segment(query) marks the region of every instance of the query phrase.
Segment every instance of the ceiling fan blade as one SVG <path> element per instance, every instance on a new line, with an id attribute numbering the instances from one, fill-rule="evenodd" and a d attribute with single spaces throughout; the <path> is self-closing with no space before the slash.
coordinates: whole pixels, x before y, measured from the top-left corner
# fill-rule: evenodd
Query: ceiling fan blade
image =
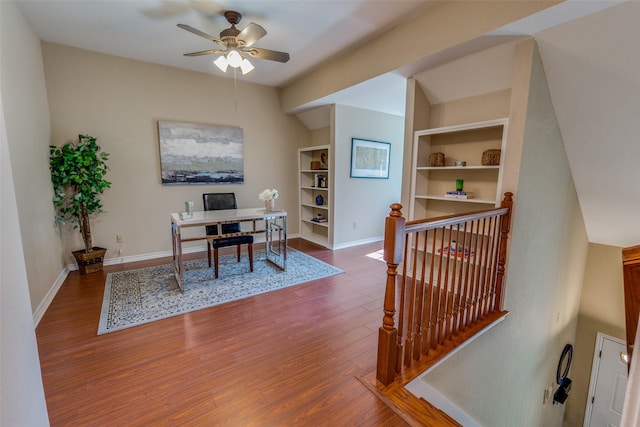
<path id="1" fill-rule="evenodd" d="M 290 55 L 288 53 L 259 48 L 250 48 L 245 51 L 246 53 L 255 58 L 270 60 L 285 63 L 290 59 Z"/>
<path id="2" fill-rule="evenodd" d="M 177 24 L 178 27 L 185 30 L 204 38 L 205 38 L 213 42 L 221 45 L 224 46 L 224 43 L 220 40 L 212 36 L 185 24 Z"/>
<path id="3" fill-rule="evenodd" d="M 199 56 L 211 54 L 218 54 L 226 52 L 225 50 L 215 49 L 211 49 L 213 50 L 197 51 L 198 52 L 185 53 L 184 56 L 188 56 L 192 57 L 195 56 Z"/>
<path id="4" fill-rule="evenodd" d="M 266 30 L 261 26 L 252 22 L 251 21 L 235 38 L 244 42 L 243 46 L 248 47 L 252 45 L 267 34 Z"/>

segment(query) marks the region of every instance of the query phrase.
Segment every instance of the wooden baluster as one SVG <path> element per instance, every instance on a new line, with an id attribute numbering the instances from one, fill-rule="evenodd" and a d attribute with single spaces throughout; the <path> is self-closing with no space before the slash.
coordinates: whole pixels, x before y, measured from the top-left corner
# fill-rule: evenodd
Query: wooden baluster
<path id="1" fill-rule="evenodd" d="M 462 300 L 460 327 L 461 331 L 465 329 L 468 323 L 468 318 L 470 307 L 470 302 L 471 296 L 473 267 L 476 261 L 474 243 L 475 243 L 476 227 L 476 221 L 470 221 L 468 245 L 469 255 L 464 276 L 464 288 L 461 302 Z"/>
<path id="2" fill-rule="evenodd" d="M 485 274 L 487 266 L 488 255 L 487 244 L 488 243 L 487 232 L 488 226 L 486 217 L 482 219 L 482 239 L 480 247 L 481 257 L 481 261 L 478 267 L 478 272 L 476 282 L 477 287 L 476 296 L 476 301 L 474 309 L 474 322 L 479 320 L 481 317 L 481 308 L 485 283 Z"/>
<path id="3" fill-rule="evenodd" d="M 491 288 L 493 281 L 493 264 L 494 244 L 495 226 L 497 222 L 495 217 L 490 217 L 489 221 L 487 237 L 487 249 L 485 269 L 483 280 L 482 301 L 480 307 L 480 318 L 484 318 L 489 310 L 489 301 L 491 293 Z"/>
<path id="4" fill-rule="evenodd" d="M 460 224 L 456 224 L 455 233 L 456 248 L 453 254 L 453 262 L 451 272 L 450 286 L 447 286 L 447 296 L 445 312 L 445 339 L 449 340 L 454 329 L 454 321 L 455 309 L 454 305 L 457 289 L 456 282 L 458 269 L 461 268 L 460 263 L 461 262 L 458 256 L 458 251 L 460 243 Z M 450 258 L 451 256 L 451 248 L 450 250 Z"/>
<path id="5" fill-rule="evenodd" d="M 418 305 L 416 309 L 415 341 L 413 351 L 413 356 L 414 360 L 419 360 L 424 338 L 423 334 L 424 326 L 424 309 L 425 287 L 425 277 L 427 261 L 427 252 L 428 230 L 425 230 L 422 250 L 421 263 L 421 268 L 420 277 L 417 283 L 418 289 L 417 301 Z"/>
<path id="6" fill-rule="evenodd" d="M 469 266 L 470 271 L 469 282 L 469 307 L 467 311 L 467 326 L 471 325 L 474 322 L 478 295 L 477 283 L 478 277 L 477 278 L 478 264 L 480 263 L 481 255 L 478 249 L 478 244 L 480 229 L 480 220 L 473 220 L 473 227 L 474 231 L 471 238 L 473 243 L 474 263 Z"/>
<path id="7" fill-rule="evenodd" d="M 496 277 L 496 255 L 498 248 L 496 241 L 496 237 L 498 234 L 498 218 L 496 217 L 491 218 L 491 223 L 489 235 L 490 239 L 489 254 L 489 264 L 487 267 L 486 279 L 487 283 L 486 295 L 483 303 L 482 310 L 483 316 L 485 316 L 493 311 L 493 299 L 495 295 Z"/>
<path id="8" fill-rule="evenodd" d="M 410 278 L 408 275 L 409 267 L 411 261 L 408 256 L 409 244 L 409 240 L 410 236 L 404 234 L 404 242 L 403 246 L 404 248 L 403 258 L 402 279 L 400 285 L 400 290 L 398 320 L 397 354 L 396 355 L 396 372 L 402 372 L 402 367 L 404 348 L 404 339 L 406 336 L 405 322 L 406 292 L 406 285 Z"/>
<path id="9" fill-rule="evenodd" d="M 478 277 L 478 297 L 476 309 L 476 320 L 482 319 L 482 308 L 485 296 L 486 282 L 486 276 L 488 265 L 489 254 L 488 245 L 489 241 L 488 232 L 490 229 L 490 218 L 489 221 L 489 225 L 487 218 L 483 218 L 483 229 L 482 252 L 483 258 Z"/>
<path id="10" fill-rule="evenodd" d="M 404 359 L 404 366 L 411 367 L 414 341 L 414 313 L 416 301 L 415 299 L 417 276 L 417 271 L 419 260 L 418 254 L 419 238 L 419 233 L 414 233 L 411 239 L 413 243 L 411 246 L 412 274 L 407 284 L 405 284 L 405 288 L 407 288 L 406 303 L 408 312 L 407 315 L 407 322 L 405 342 Z"/>
<path id="11" fill-rule="evenodd" d="M 469 260 L 467 256 L 468 237 L 467 228 L 468 222 L 463 223 L 462 237 L 462 244 L 461 248 L 462 252 L 462 256 L 460 262 L 460 267 L 458 272 L 457 285 L 457 293 L 454 304 L 454 321 L 452 333 L 457 334 L 461 327 L 462 317 L 464 310 L 464 302 L 463 298 L 464 292 L 464 275 L 465 267 L 468 271 Z"/>
<path id="12" fill-rule="evenodd" d="M 426 293 L 427 291 L 427 301 L 425 307 L 425 316 L 427 331 L 424 338 L 422 353 L 426 355 L 433 344 L 433 339 L 435 327 L 435 320 L 433 310 L 435 295 L 434 296 L 435 289 L 434 285 L 435 269 L 437 230 L 433 229 L 432 233 L 431 258 L 429 272 Z"/>
<path id="13" fill-rule="evenodd" d="M 435 348 L 434 340 L 436 331 L 435 320 L 435 314 L 434 314 L 436 302 L 436 292 L 437 280 L 438 280 L 436 272 L 436 247 L 438 239 L 438 229 L 433 229 L 433 242 L 431 245 L 431 261 L 429 264 L 429 289 L 427 301 L 426 319 L 428 326 L 428 336 L 425 344 L 426 348 L 423 354 L 427 354 L 431 348 Z"/>
<path id="14" fill-rule="evenodd" d="M 433 349 L 438 345 L 439 324 L 439 315 L 440 299 L 441 281 L 443 257 L 438 255 L 437 262 L 434 262 L 434 272 L 433 270 L 434 281 L 430 283 L 433 289 L 432 312 L 431 319 L 432 317 L 431 343 L 430 347 Z M 436 229 L 435 237 L 436 235 L 437 246 L 439 246 L 441 255 L 444 250 L 444 229 Z M 437 238 L 439 230 L 441 235 L 441 236 Z M 436 253 L 434 252 L 434 258 Z"/>
<path id="15" fill-rule="evenodd" d="M 494 228 L 492 238 L 492 245 L 491 268 L 491 277 L 490 282 L 491 284 L 487 312 L 494 312 L 496 309 L 495 299 L 496 291 L 497 269 L 499 250 L 500 229 L 499 229 L 501 217 L 496 217 L 494 224 Z"/>
<path id="16" fill-rule="evenodd" d="M 447 248 L 447 253 L 446 256 L 443 250 L 441 253 L 444 258 L 443 280 L 439 282 L 439 294 L 438 317 L 438 344 L 443 344 L 446 332 L 446 309 L 449 277 L 449 273 L 451 258 L 451 252 L 452 230 L 450 225 L 445 233 L 443 228 L 443 237 L 446 233 Z"/>
<path id="17" fill-rule="evenodd" d="M 509 208 L 508 212 L 502 216 L 501 223 L 501 235 L 496 282 L 496 298 L 497 310 L 502 310 L 504 302 L 503 299 L 503 291 L 508 238 L 510 228 L 513 205 L 512 194 L 511 192 L 506 192 L 500 207 L 505 208 Z"/>
<path id="18" fill-rule="evenodd" d="M 397 331 L 395 327 L 395 300 L 397 267 L 401 260 L 402 248 L 404 240 L 404 230 L 405 220 L 401 215 L 402 204 L 392 204 L 390 214 L 385 220 L 384 259 L 387 264 L 387 274 L 383 312 L 384 312 L 382 325 L 379 330 L 377 364 L 376 378 L 384 385 L 388 385 L 395 379 Z"/>

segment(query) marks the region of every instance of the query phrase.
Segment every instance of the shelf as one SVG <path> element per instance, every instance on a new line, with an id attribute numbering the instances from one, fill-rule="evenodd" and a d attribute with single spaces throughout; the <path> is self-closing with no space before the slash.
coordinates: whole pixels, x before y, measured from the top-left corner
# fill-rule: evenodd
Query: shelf
<path id="1" fill-rule="evenodd" d="M 313 208 L 328 210 L 329 209 L 328 205 L 318 205 L 311 203 L 304 203 L 304 202 L 300 205 L 303 206 Z"/>
<path id="2" fill-rule="evenodd" d="M 493 170 L 501 168 L 499 165 L 491 166 L 443 166 L 439 167 L 423 166 L 416 167 L 416 170 L 487 170 L 491 169 Z"/>
<path id="3" fill-rule="evenodd" d="M 306 186 L 302 186 L 299 188 L 304 189 L 313 190 L 328 191 L 328 187 L 322 187 Z"/>
<path id="4" fill-rule="evenodd" d="M 326 145 L 298 148 L 298 181 L 299 233 L 302 238 L 328 248 L 332 247 L 333 238 L 332 234 L 333 208 L 331 207 L 333 180 L 331 146 Z M 311 220 L 319 215 L 327 219 L 327 222 L 316 222 Z M 323 204 L 317 206 L 315 198 L 322 199 Z M 321 169 L 315 169 L 320 166 L 325 166 Z M 326 185 L 321 187 L 318 185 Z"/>
<path id="5" fill-rule="evenodd" d="M 417 195 L 413 197 L 416 199 L 437 200 L 451 202 L 475 203 L 482 204 L 488 204 L 495 205 L 497 200 L 479 199 L 475 198 L 467 199 L 461 199 L 447 198 L 443 196 L 419 196 Z"/>
<path id="6" fill-rule="evenodd" d="M 502 197 L 502 189 L 503 171 L 506 151 L 508 119 L 503 118 L 478 122 L 414 131 L 409 214 L 409 220 L 462 213 L 498 206 Z M 475 194 L 476 198 L 464 199 L 445 198 L 445 193 L 453 189 L 457 180 L 464 180 L 464 191 Z M 481 165 L 485 151 L 501 149 L 500 165 Z M 428 166 L 432 153 L 444 153 L 443 166 Z M 466 162 L 466 166 L 455 166 L 458 161 Z"/>
<path id="7" fill-rule="evenodd" d="M 324 227 L 328 228 L 329 227 L 329 223 L 327 222 L 316 222 L 309 219 L 304 219 L 301 221 L 312 224 L 316 226 Z"/>

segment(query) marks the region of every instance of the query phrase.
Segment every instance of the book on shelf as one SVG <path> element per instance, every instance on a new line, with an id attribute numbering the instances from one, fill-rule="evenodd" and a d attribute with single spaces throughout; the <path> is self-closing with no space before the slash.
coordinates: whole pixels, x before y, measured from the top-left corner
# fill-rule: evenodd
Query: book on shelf
<path id="1" fill-rule="evenodd" d="M 328 220 L 327 218 L 318 216 L 311 219 L 311 221 L 321 223 L 328 222 Z"/>
<path id="2" fill-rule="evenodd" d="M 444 247 L 443 249 L 439 249 L 436 251 L 440 254 L 444 253 L 450 256 L 455 256 L 458 258 L 462 258 L 467 259 L 469 256 L 474 257 L 474 250 L 465 249 L 455 246 L 455 242 L 452 242 L 452 247 Z"/>
<path id="3" fill-rule="evenodd" d="M 447 191 L 444 196 L 445 198 L 456 199 L 468 199 L 473 198 L 473 194 L 471 192 L 459 191 Z"/>

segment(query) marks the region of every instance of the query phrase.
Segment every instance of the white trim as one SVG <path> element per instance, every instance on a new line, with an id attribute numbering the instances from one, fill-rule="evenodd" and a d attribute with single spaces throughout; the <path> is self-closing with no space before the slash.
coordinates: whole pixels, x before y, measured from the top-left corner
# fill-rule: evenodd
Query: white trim
<path id="1" fill-rule="evenodd" d="M 376 236 L 374 237 L 365 239 L 337 244 L 333 245 L 332 250 L 341 249 L 367 244 L 377 242 L 383 240 L 383 236 Z"/>
<path id="2" fill-rule="evenodd" d="M 439 366 L 463 348 L 494 327 L 506 319 L 503 316 L 488 325 L 468 340 L 463 343 L 413 380 L 404 387 L 413 394 L 426 400 L 431 404 L 445 412 L 460 424 L 466 427 L 480 427 L 480 425 L 463 411 L 432 387 L 427 384 L 423 379 L 427 375 L 434 369 Z"/>
<path id="3" fill-rule="evenodd" d="M 66 279 L 70 270 L 66 266 L 61 272 L 50 289 L 36 309 L 33 314 L 34 325 L 37 327 L 43 316 L 46 311 L 57 293 Z"/>
<path id="4" fill-rule="evenodd" d="M 480 424 L 459 408 L 454 405 L 436 390 L 418 377 L 417 379 L 412 381 L 404 387 L 413 394 L 422 397 L 435 407 L 441 410 L 460 424 L 465 427 L 481 427 Z"/>

